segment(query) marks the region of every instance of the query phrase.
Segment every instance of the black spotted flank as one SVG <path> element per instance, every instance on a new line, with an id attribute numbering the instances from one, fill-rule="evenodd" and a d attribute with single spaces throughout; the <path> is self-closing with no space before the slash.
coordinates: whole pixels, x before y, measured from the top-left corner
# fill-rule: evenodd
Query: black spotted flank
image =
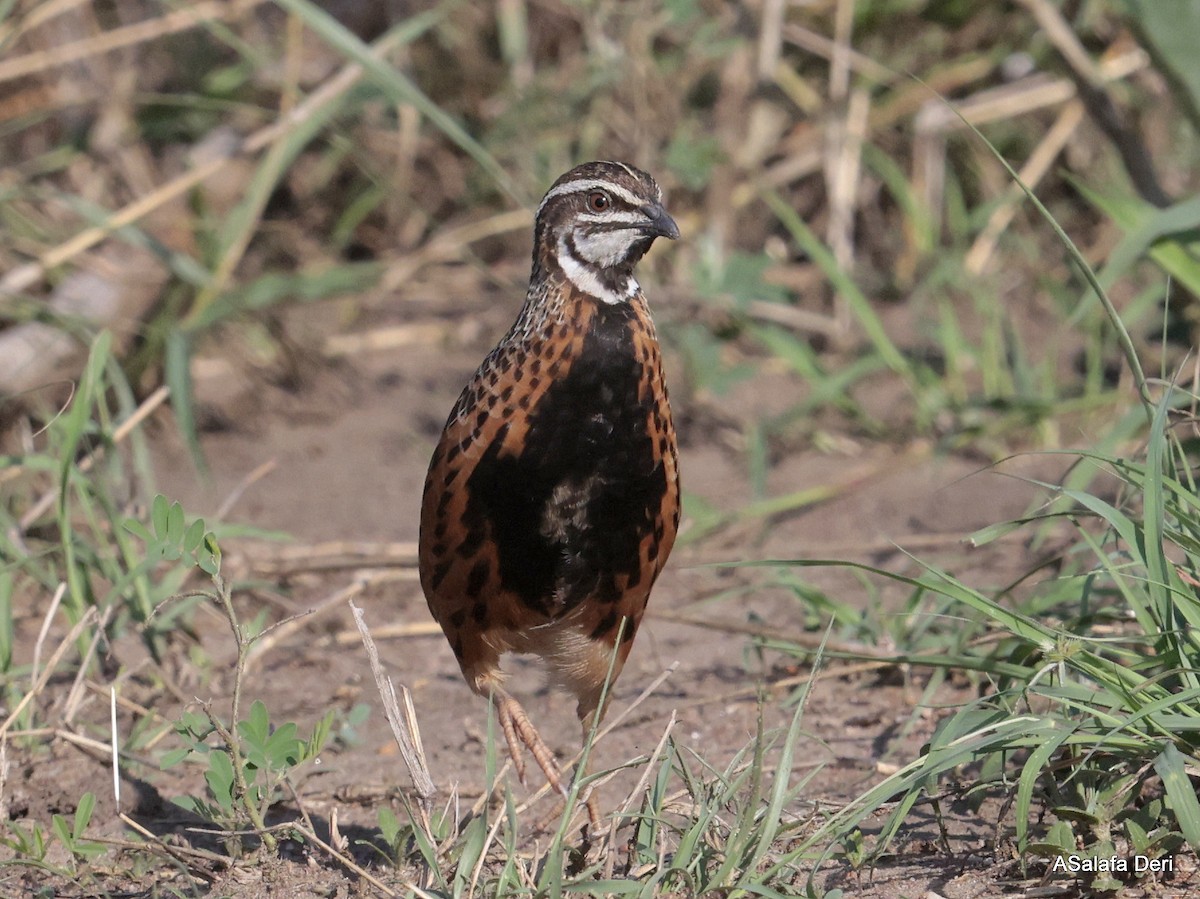
<path id="1" fill-rule="evenodd" d="M 478 598 L 483 589 L 486 584 L 490 574 L 490 566 L 487 560 L 481 559 L 474 564 L 469 573 L 466 586 L 466 593 L 468 597 L 473 599 Z"/>
<path id="2" fill-rule="evenodd" d="M 438 563 L 433 570 L 430 581 L 431 587 L 435 590 L 438 588 L 449 572 L 451 565 L 450 561 L 445 560 Z"/>

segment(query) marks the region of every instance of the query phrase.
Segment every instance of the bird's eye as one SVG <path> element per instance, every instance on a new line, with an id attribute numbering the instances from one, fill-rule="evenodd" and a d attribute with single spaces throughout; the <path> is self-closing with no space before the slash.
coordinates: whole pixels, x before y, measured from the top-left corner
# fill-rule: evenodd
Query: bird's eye
<path id="1" fill-rule="evenodd" d="M 602 212 L 609 208 L 611 201 L 607 194 L 602 191 L 593 191 L 587 195 L 587 204 L 590 210 L 597 212 Z"/>

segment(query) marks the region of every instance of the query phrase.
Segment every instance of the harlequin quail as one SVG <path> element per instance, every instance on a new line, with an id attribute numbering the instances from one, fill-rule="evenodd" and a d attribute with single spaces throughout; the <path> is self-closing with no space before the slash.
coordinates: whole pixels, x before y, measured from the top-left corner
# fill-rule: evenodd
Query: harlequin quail
<path id="1" fill-rule="evenodd" d="M 676 441 L 656 334 L 634 267 L 657 237 L 679 238 L 677 225 L 664 208 L 660 188 L 649 174 L 620 162 L 591 162 L 572 169 L 553 183 L 536 212 L 532 273 L 525 302 L 513 326 L 483 361 L 453 407 L 432 458 L 425 485 L 420 524 L 420 578 L 431 612 L 445 633 L 470 688 L 493 701 L 518 776 L 524 781 L 523 743 L 555 789 L 565 792 L 555 759 L 517 700 L 505 690 L 499 657 L 506 652 L 535 654 L 548 666 L 551 685 L 573 693 L 585 736 L 600 703 L 608 671 L 621 672 L 654 584 L 674 543 L 680 515 Z"/>

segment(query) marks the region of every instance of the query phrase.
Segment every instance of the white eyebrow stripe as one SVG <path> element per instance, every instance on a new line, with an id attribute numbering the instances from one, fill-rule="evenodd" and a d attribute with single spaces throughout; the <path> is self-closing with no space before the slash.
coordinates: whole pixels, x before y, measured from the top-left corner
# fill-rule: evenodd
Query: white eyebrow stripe
<path id="1" fill-rule="evenodd" d="M 539 216 L 547 202 L 554 198 L 565 194 L 595 190 L 602 190 L 613 194 L 638 209 L 645 204 L 644 200 L 626 189 L 610 181 L 598 179 L 581 179 L 566 182 L 555 187 L 548 192 L 536 212 Z"/>
<path id="2" fill-rule="evenodd" d="M 586 213 L 578 215 L 578 219 L 599 223 L 616 222 L 631 224 L 640 224 L 646 222 L 646 216 L 640 213 L 634 212 L 615 211 L 607 212 L 601 213 Z"/>

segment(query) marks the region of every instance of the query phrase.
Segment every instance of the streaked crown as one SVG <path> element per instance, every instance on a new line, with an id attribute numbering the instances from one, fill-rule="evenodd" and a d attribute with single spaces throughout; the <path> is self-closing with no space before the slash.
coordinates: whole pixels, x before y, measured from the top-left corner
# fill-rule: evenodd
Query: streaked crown
<path id="1" fill-rule="evenodd" d="M 548 191 L 538 209 L 535 226 L 534 281 L 558 268 L 577 289 L 608 303 L 624 302 L 636 294 L 639 288 L 632 275 L 634 267 L 657 237 L 679 238 L 679 228 L 663 206 L 661 189 L 649 174 L 622 162 L 600 161 L 580 165 L 561 176 Z"/>

